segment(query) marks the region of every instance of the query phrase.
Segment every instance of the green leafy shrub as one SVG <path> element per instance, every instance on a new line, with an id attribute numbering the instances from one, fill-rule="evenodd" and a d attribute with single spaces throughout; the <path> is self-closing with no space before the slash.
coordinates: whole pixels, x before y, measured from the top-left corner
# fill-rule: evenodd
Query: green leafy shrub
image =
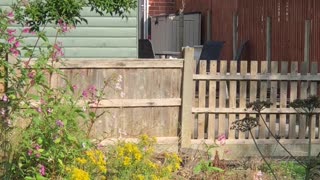
<path id="1" fill-rule="evenodd" d="M 301 180 L 305 178 L 306 171 L 304 166 L 301 165 L 296 162 L 291 162 L 291 161 L 289 162 L 275 162 L 271 163 L 271 167 L 276 170 L 276 173 L 278 177 L 286 177 L 286 179 L 288 179 Z M 264 164 L 261 168 L 262 171 L 270 173 L 270 169 Z"/>

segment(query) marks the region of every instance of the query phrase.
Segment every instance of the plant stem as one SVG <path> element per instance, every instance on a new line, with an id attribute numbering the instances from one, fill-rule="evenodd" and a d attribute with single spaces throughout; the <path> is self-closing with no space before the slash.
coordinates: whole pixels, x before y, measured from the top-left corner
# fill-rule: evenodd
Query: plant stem
<path id="1" fill-rule="evenodd" d="M 268 167 L 271 171 L 272 175 L 273 175 L 275 180 L 277 180 L 277 178 L 273 171 L 273 168 L 272 170 L 271 166 L 266 160 L 264 156 L 260 150 L 254 137 L 251 131 L 251 128 L 249 131 L 250 135 L 253 140 L 257 150 L 258 150 L 259 153 L 263 160 L 267 165 Z"/>
<path id="2" fill-rule="evenodd" d="M 275 136 L 272 132 L 268 125 L 267 124 L 265 120 L 262 116 L 260 112 L 259 111 L 259 115 L 265 125 L 267 129 L 270 134 L 277 142 L 290 156 L 291 157 L 298 163 L 304 167 L 306 167 L 306 165 L 300 161 L 290 153 L 286 147 L 281 143 L 280 143 L 279 139 L 275 137 Z"/>
<path id="3" fill-rule="evenodd" d="M 311 120 L 312 114 L 309 112 L 306 117 L 307 118 L 306 120 L 309 126 L 308 135 L 308 161 L 306 169 L 306 173 L 305 180 L 309 180 L 310 178 L 311 161 Z"/>

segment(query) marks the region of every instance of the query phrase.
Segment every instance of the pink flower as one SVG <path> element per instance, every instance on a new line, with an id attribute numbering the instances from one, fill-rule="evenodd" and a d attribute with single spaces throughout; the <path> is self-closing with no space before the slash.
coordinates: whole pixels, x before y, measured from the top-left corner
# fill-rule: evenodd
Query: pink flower
<path id="1" fill-rule="evenodd" d="M 32 28 L 29 27 L 27 27 L 23 29 L 22 32 L 23 33 L 35 34 L 35 32 L 30 29 Z"/>
<path id="2" fill-rule="evenodd" d="M 20 46 L 20 42 L 18 41 L 17 40 L 14 44 L 14 47 L 18 48 Z"/>
<path id="3" fill-rule="evenodd" d="M 20 55 L 20 51 L 15 48 L 17 47 L 13 47 L 9 49 L 11 50 L 10 51 L 12 55 L 16 57 Z"/>
<path id="4" fill-rule="evenodd" d="M 6 113 L 6 110 L 3 108 L 1 108 L 0 113 L 3 117 Z"/>
<path id="5" fill-rule="evenodd" d="M 64 125 L 64 124 L 61 120 L 57 120 L 56 123 L 57 126 L 59 127 L 63 127 Z"/>
<path id="6" fill-rule="evenodd" d="M 226 141 L 226 137 L 225 134 L 223 134 L 217 137 L 219 138 L 217 140 L 219 141 L 220 145 L 225 145 Z"/>
<path id="7" fill-rule="evenodd" d="M 72 87 L 74 91 L 78 89 L 78 86 L 77 85 L 73 85 Z"/>
<path id="8" fill-rule="evenodd" d="M 53 111 L 53 109 L 49 108 L 47 110 L 48 114 L 51 114 Z"/>
<path id="9" fill-rule="evenodd" d="M 41 154 L 37 153 L 36 156 L 36 158 L 40 158 L 41 156 Z"/>
<path id="10" fill-rule="evenodd" d="M 39 151 L 37 150 L 41 149 L 41 146 L 37 144 L 36 144 L 34 148 L 35 148 L 35 150 Z"/>
<path id="11" fill-rule="evenodd" d="M 82 92 L 82 96 L 85 98 L 88 98 L 89 94 L 87 90 L 85 90 Z"/>
<path id="12" fill-rule="evenodd" d="M 59 42 L 55 44 L 53 48 L 53 52 L 52 57 L 53 61 L 57 61 L 57 59 L 58 59 L 63 56 L 64 56 L 64 54 L 61 45 L 62 47 L 62 43 L 60 42 Z"/>
<path id="13" fill-rule="evenodd" d="M 41 107 L 39 107 L 35 110 L 37 110 L 37 112 L 41 113 L 42 111 Z"/>
<path id="14" fill-rule="evenodd" d="M 62 32 L 64 33 L 68 31 L 68 27 L 67 22 L 66 24 L 63 20 L 59 19 L 58 22 L 58 23 L 60 27 Z"/>
<path id="15" fill-rule="evenodd" d="M 254 173 L 254 180 L 262 180 L 263 178 L 263 173 L 260 171 L 258 171 L 258 173 L 257 171 L 255 175 Z"/>
<path id="16" fill-rule="evenodd" d="M 7 29 L 7 32 L 9 36 L 11 36 L 17 31 L 14 29 Z"/>
<path id="17" fill-rule="evenodd" d="M 13 44 L 16 40 L 17 39 L 13 36 L 10 36 L 8 40 L 8 43 Z"/>
<path id="18" fill-rule="evenodd" d="M 2 97 L 2 101 L 7 102 L 9 101 L 8 95 L 7 97 L 5 93 Z"/>
<path id="19" fill-rule="evenodd" d="M 88 88 L 88 91 L 93 94 L 97 91 L 96 87 L 94 85 L 90 85 Z"/>
<path id="20" fill-rule="evenodd" d="M 15 12 L 12 11 L 8 12 L 7 17 L 9 18 L 13 18 L 14 17 L 14 13 Z"/>
<path id="21" fill-rule="evenodd" d="M 30 72 L 29 71 L 28 76 L 30 79 L 34 79 L 35 75 L 35 72 Z"/>
<path id="22" fill-rule="evenodd" d="M 27 153 L 30 157 L 32 154 L 32 150 L 28 150 L 28 153 Z"/>
<path id="23" fill-rule="evenodd" d="M 39 166 L 39 173 L 43 176 L 45 176 L 45 166 L 41 164 L 37 165 Z"/>

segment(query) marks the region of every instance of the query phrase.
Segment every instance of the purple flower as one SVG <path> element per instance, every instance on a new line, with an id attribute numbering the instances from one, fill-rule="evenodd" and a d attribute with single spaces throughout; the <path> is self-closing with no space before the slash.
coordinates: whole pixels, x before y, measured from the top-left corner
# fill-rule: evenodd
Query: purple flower
<path id="1" fill-rule="evenodd" d="M 11 12 L 8 12 L 7 17 L 12 18 L 14 17 L 14 15 L 13 11 L 9 11 Z"/>
<path id="2" fill-rule="evenodd" d="M 61 120 L 57 120 L 56 123 L 57 126 L 59 127 L 63 127 L 64 125 L 64 124 Z"/>
<path id="3" fill-rule="evenodd" d="M 29 78 L 32 79 L 35 77 L 35 72 L 31 71 L 33 72 L 29 72 L 28 75 Z"/>
<path id="4" fill-rule="evenodd" d="M 38 165 L 39 167 L 39 173 L 43 176 L 45 176 L 45 170 L 46 170 L 44 165 L 40 164 Z"/>
<path id="5" fill-rule="evenodd" d="M 87 90 L 85 90 L 82 92 L 82 96 L 85 98 L 88 98 L 89 94 Z"/>
<path id="6" fill-rule="evenodd" d="M 5 93 L 2 97 L 2 101 L 7 102 L 9 101 L 9 99 L 6 95 Z"/>

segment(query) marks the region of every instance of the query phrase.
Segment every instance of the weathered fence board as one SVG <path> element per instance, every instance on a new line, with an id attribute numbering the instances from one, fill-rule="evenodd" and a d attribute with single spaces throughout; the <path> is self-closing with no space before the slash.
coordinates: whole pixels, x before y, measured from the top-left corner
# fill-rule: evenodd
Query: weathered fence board
<path id="1" fill-rule="evenodd" d="M 210 81 L 209 84 L 209 108 L 212 109 L 216 108 L 216 81 Z M 208 139 L 215 139 L 215 129 L 217 125 L 215 116 L 217 116 L 214 114 L 209 114 L 208 123 Z M 217 73 L 217 63 L 216 61 L 212 61 L 211 63 L 210 61 L 210 75 L 216 75 Z"/>

